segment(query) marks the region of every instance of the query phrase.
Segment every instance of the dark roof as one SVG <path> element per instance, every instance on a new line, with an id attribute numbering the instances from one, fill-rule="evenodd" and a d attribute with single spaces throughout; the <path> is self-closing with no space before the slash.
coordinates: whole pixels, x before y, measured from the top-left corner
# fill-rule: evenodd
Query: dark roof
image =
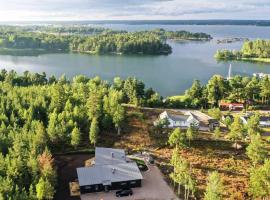
<path id="1" fill-rule="evenodd" d="M 260 122 L 265 121 L 263 122 L 270 121 L 270 116 L 260 116 L 259 118 Z M 248 121 L 252 115 L 248 115 L 250 116 L 241 116 L 247 121 Z"/>
<path id="2" fill-rule="evenodd" d="M 211 124 L 215 124 L 220 122 L 216 119 L 208 119 L 208 123 Z"/>
<path id="3" fill-rule="evenodd" d="M 122 149 L 103 148 L 97 147 L 95 150 L 95 166 L 89 167 L 77 168 L 77 173 L 80 186 L 93 185 L 98 184 L 109 185 L 113 182 L 117 182 L 133 180 L 139 180 L 143 178 L 139 169 L 136 162 L 127 162 L 125 151 Z"/>
<path id="4" fill-rule="evenodd" d="M 270 116 L 260 116 L 260 121 L 270 121 Z"/>
<path id="5" fill-rule="evenodd" d="M 77 168 L 77 172 L 80 186 L 93 185 L 98 184 L 109 185 L 114 182 L 118 182 L 134 180 L 139 180 L 143 179 L 143 178 L 139 169 L 136 163 L 134 162 L 130 162 L 132 163 L 124 163 L 113 165 L 99 165 L 87 168 L 88 167 L 82 168 Z"/>

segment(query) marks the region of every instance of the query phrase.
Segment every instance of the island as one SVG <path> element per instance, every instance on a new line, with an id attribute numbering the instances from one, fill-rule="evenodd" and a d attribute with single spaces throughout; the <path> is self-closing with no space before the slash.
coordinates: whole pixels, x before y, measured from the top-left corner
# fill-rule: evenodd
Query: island
<path id="1" fill-rule="evenodd" d="M 265 40 L 257 39 L 259 40 L 251 41 L 245 41 L 240 51 L 223 49 L 225 50 L 218 50 L 215 55 L 216 60 L 241 60 L 253 62 L 261 62 L 270 63 L 270 40 Z"/>
<path id="2" fill-rule="evenodd" d="M 94 28 L 82 26 L 54 27 L 32 26 L 34 27 L 0 26 L 0 52 L 6 54 L 12 54 L 12 51 L 21 51 L 25 52 L 33 50 L 36 52 L 74 52 L 92 54 L 130 54 L 153 55 L 167 55 L 172 53 L 172 47 L 166 42 L 169 40 L 190 40 L 207 41 L 213 39 L 210 35 L 203 33 L 193 33 L 185 31 L 167 31 L 163 29 L 158 29 L 146 31 L 130 32 L 106 29 L 104 28 Z"/>

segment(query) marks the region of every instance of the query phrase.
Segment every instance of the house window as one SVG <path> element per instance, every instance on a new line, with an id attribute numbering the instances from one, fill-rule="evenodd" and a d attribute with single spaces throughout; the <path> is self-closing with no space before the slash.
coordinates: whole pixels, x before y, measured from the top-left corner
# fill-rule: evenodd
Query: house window
<path id="1" fill-rule="evenodd" d="M 123 186 L 128 185 L 126 184 L 128 183 L 124 182 L 120 184 Z"/>
<path id="2" fill-rule="evenodd" d="M 91 189 L 91 186 L 85 186 L 86 191 L 87 190 Z"/>
<path id="3" fill-rule="evenodd" d="M 136 181 L 131 181 L 130 184 L 134 184 L 133 185 L 137 183 Z"/>

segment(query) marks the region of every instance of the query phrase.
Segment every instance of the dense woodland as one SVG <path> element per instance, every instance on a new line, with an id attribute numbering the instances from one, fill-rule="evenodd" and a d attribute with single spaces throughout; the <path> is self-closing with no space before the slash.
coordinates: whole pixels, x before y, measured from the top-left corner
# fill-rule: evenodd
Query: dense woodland
<path id="1" fill-rule="evenodd" d="M 244 59 L 253 59 L 251 58 L 269 59 L 270 57 L 270 41 L 268 40 L 257 40 L 253 41 L 248 41 L 244 42 L 244 43 L 241 50 L 239 51 L 222 50 L 218 50 L 215 56 L 217 60 L 225 60 Z"/>
<path id="2" fill-rule="evenodd" d="M 38 26 L 30 27 L 9 27 L 2 26 L 0 29 L 0 48 L 9 49 L 28 49 L 50 51 L 68 51 L 85 53 L 108 54 L 114 53 L 115 54 L 148 54 L 152 55 L 169 54 L 172 52 L 172 48 L 166 43 L 167 39 L 199 40 L 210 40 L 211 36 L 204 33 L 192 33 L 185 31 L 166 31 L 163 29 L 158 29 L 150 31 L 133 32 L 115 31 L 109 29 L 74 26 L 75 27 L 42 27 Z"/>
<path id="3" fill-rule="evenodd" d="M 151 89 L 146 90 L 144 84 L 134 78 L 130 78 L 123 80 L 116 77 L 111 85 L 97 77 L 92 79 L 82 76 L 77 76 L 70 82 L 63 76 L 58 80 L 54 77 L 47 78 L 45 74 L 32 74 L 26 71 L 22 76 L 13 71 L 8 72 L 3 69 L 0 74 L 0 111 L 1 109 L 0 121 L 0 199 L 19 200 L 40 199 L 52 199 L 55 193 L 56 181 L 56 174 L 52 154 L 68 150 L 75 150 L 84 142 L 88 143 L 88 147 L 93 147 L 98 142 L 103 130 L 109 130 L 117 134 L 121 134 L 121 128 L 125 121 L 125 111 L 121 104 L 126 103 L 149 106 L 161 102 L 161 98 Z"/>

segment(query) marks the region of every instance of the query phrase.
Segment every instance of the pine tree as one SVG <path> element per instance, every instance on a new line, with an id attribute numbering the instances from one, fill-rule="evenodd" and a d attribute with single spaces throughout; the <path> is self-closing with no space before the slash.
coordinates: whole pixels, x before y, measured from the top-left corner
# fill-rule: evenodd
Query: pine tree
<path id="1" fill-rule="evenodd" d="M 248 134 L 251 138 L 252 135 L 256 135 L 256 134 L 261 132 L 260 127 L 259 128 L 260 120 L 259 115 L 257 112 L 255 115 L 251 116 L 249 120 L 247 122 L 247 126 Z"/>
<path id="2" fill-rule="evenodd" d="M 189 142 L 189 148 L 190 146 L 190 141 L 194 139 L 195 134 L 194 133 L 194 129 L 193 131 L 192 127 L 190 127 L 187 129 L 186 136 Z"/>
<path id="3" fill-rule="evenodd" d="M 219 172 L 212 172 L 209 176 L 205 194 L 204 195 L 204 200 L 222 200 L 223 184 L 219 174 L 217 173 Z"/>
<path id="4" fill-rule="evenodd" d="M 249 145 L 246 150 L 246 153 L 249 158 L 252 162 L 254 166 L 259 163 L 263 162 L 266 157 L 267 157 L 268 153 L 261 137 L 258 133 L 257 135 L 252 135 L 251 137 L 251 141 Z"/>
<path id="5" fill-rule="evenodd" d="M 256 168 L 255 167 L 251 168 L 250 172 L 249 185 L 248 191 L 249 189 L 249 194 L 253 196 L 255 200 L 257 198 L 266 199 L 266 197 L 269 197 L 270 193 L 270 186 L 269 188 L 270 182 L 270 160 L 265 160 L 265 161 L 264 165 Z"/>
<path id="6" fill-rule="evenodd" d="M 117 130 L 118 135 L 120 135 L 121 131 L 121 126 L 125 118 L 125 111 L 123 107 L 119 104 L 118 106 L 117 104 L 115 111 L 113 115 L 113 121 Z"/>
<path id="7" fill-rule="evenodd" d="M 46 200 L 44 199 L 48 200 L 53 199 L 54 195 L 54 191 L 55 192 L 53 187 L 48 180 L 47 180 L 42 177 L 39 180 L 39 181 L 36 186 L 36 191 L 37 199 L 40 200 Z"/>
<path id="8" fill-rule="evenodd" d="M 216 142 L 217 142 L 217 141 L 221 136 L 221 134 L 220 127 L 216 127 L 213 133 L 214 138 Z"/>
<path id="9" fill-rule="evenodd" d="M 90 131 L 89 140 L 90 138 L 90 143 L 94 145 L 95 146 L 97 142 L 97 139 L 99 132 L 98 122 L 96 118 L 93 118 L 91 124 Z"/>
<path id="10" fill-rule="evenodd" d="M 81 138 L 79 129 L 76 127 L 72 130 L 71 137 L 71 145 L 76 149 L 78 146 L 80 142 L 80 140 Z"/>
<path id="11" fill-rule="evenodd" d="M 236 151 L 237 149 L 237 143 L 238 141 L 243 139 L 244 135 L 243 130 L 243 125 L 241 121 L 240 117 L 236 117 L 234 120 L 234 121 L 231 126 L 230 131 L 228 135 L 228 138 L 232 140 L 232 141 L 236 143 Z"/>
<path id="12" fill-rule="evenodd" d="M 176 128 L 171 134 L 169 137 L 168 143 L 172 146 L 175 146 L 177 148 L 185 148 L 186 146 L 186 134 L 181 132 L 181 129 L 180 128 Z"/>

